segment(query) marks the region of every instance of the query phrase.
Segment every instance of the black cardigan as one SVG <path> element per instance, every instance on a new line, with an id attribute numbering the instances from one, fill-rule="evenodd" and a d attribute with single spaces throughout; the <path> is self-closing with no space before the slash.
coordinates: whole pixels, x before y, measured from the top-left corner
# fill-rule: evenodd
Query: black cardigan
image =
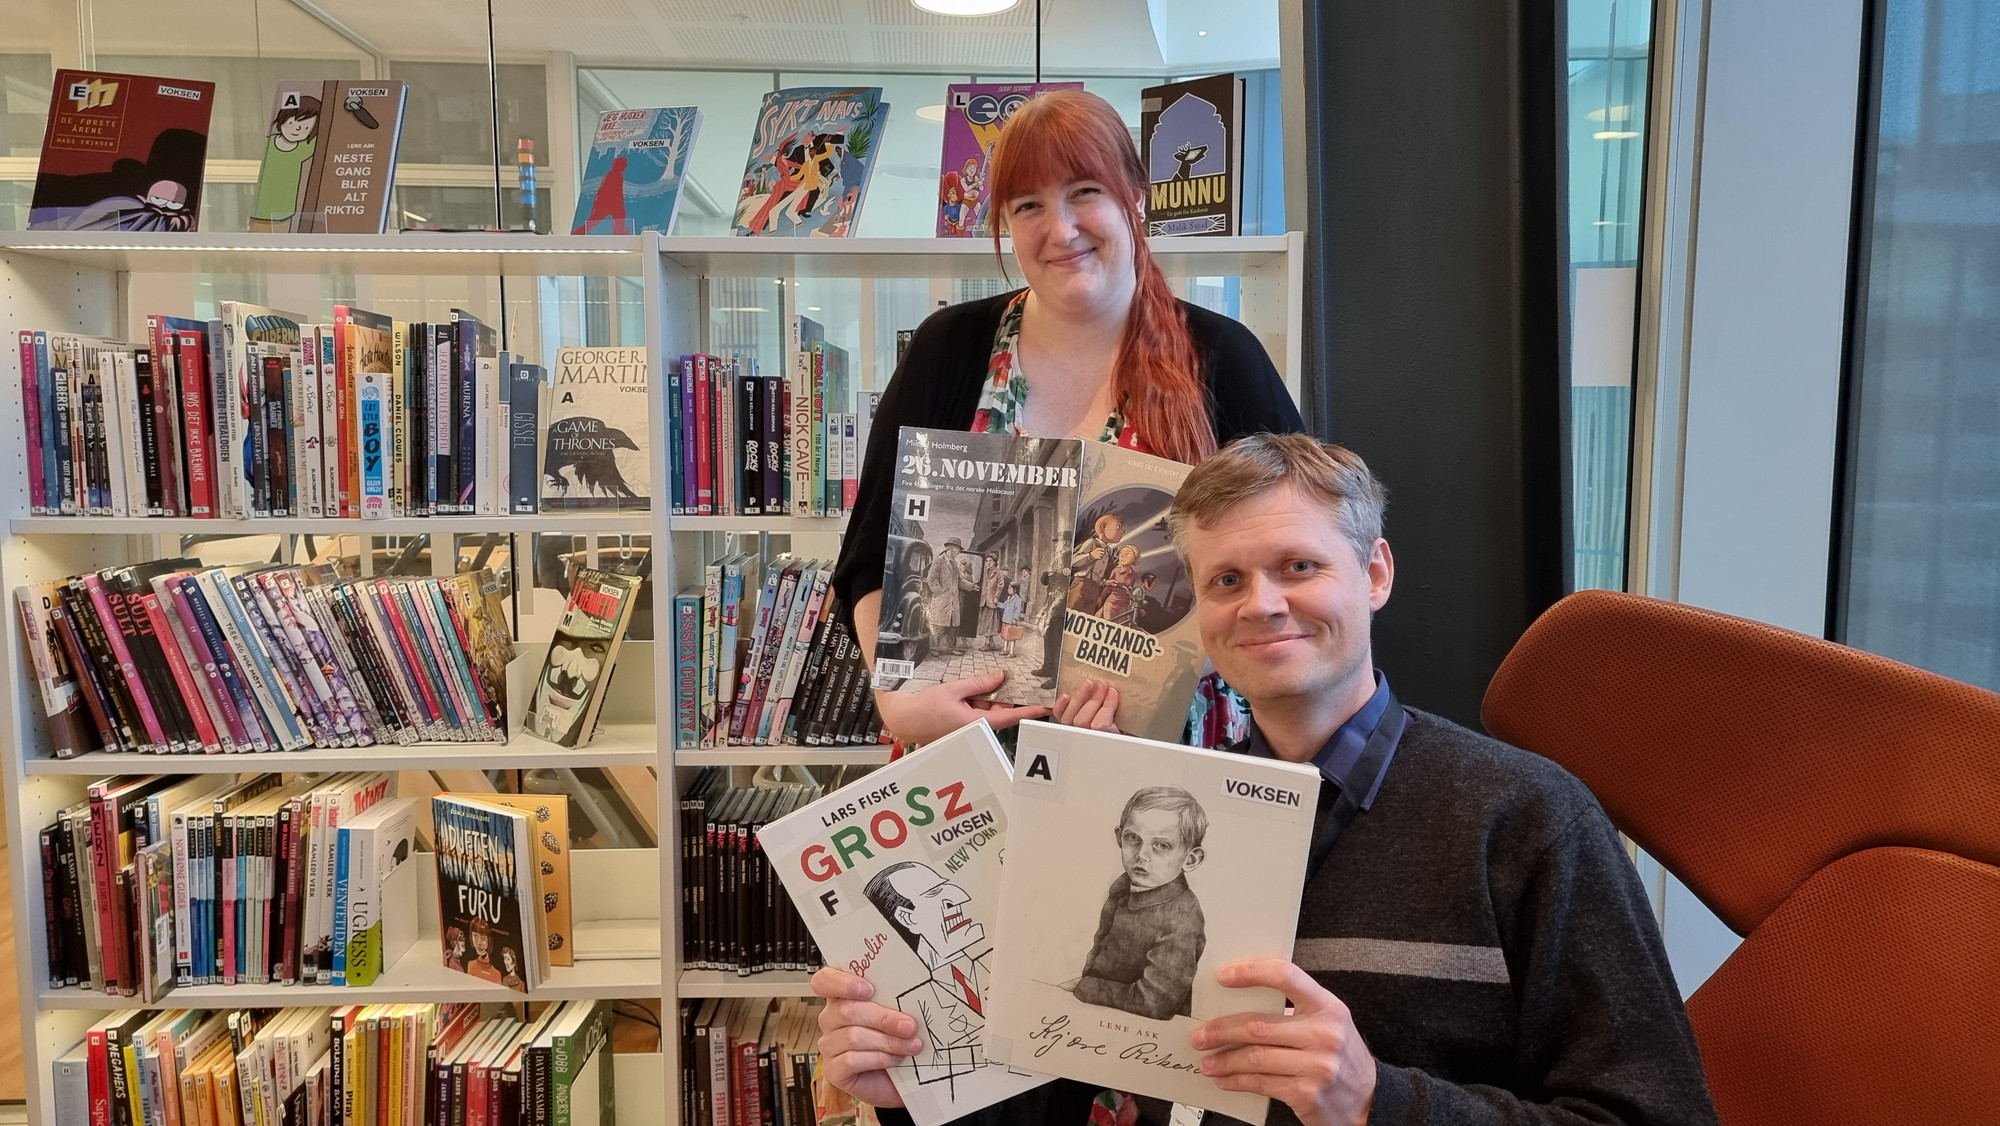
<path id="1" fill-rule="evenodd" d="M 879 403 L 861 470 L 858 494 L 831 585 L 840 596 L 842 617 L 853 628 L 853 607 L 859 598 L 882 587 L 899 427 L 963 430 L 971 425 L 981 398 L 999 320 L 1014 292 L 937 310 L 918 329 Z M 1217 447 L 1248 433 L 1303 431 L 1302 419 L 1272 362 L 1253 334 L 1234 319 L 1182 302 L 1201 363 Z"/>

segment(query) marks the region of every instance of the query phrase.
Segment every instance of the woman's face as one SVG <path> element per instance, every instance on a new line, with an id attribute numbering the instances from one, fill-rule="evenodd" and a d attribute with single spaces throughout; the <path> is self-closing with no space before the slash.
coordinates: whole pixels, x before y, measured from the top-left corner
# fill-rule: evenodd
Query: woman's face
<path id="1" fill-rule="evenodd" d="M 1088 179 L 1050 187 L 1008 201 L 1005 210 L 1006 225 L 1026 280 L 1038 299 L 1069 311 L 1121 311 L 1129 306 L 1135 285 L 1133 236 L 1129 220 L 1137 201 L 1119 199 L 1109 186 Z"/>

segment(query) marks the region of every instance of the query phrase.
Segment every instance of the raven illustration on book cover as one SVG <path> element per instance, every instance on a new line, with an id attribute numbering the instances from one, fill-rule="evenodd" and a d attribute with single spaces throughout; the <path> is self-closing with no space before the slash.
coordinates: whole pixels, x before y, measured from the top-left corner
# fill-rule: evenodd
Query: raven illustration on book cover
<path id="1" fill-rule="evenodd" d="M 630 488 L 619 469 L 613 450 L 622 449 L 639 452 L 638 444 L 622 430 L 589 416 L 559 420 L 551 425 L 547 461 L 543 471 L 551 486 L 566 496 L 574 487 L 591 496 L 613 496 L 639 499 L 640 495 Z"/>

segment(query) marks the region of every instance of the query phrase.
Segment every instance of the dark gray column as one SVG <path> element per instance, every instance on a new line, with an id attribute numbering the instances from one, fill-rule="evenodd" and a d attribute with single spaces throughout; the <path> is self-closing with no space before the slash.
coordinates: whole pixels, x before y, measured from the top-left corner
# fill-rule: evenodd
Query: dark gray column
<path id="1" fill-rule="evenodd" d="M 1305 348 L 1309 426 L 1362 454 L 1391 490 L 1386 533 L 1399 565 L 1395 594 L 1374 625 L 1375 656 L 1405 702 L 1474 726 L 1488 678 L 1524 628 L 1569 588 L 1571 569 L 1568 426 L 1568 270 L 1563 116 L 1566 93 L 1565 19 L 1561 0 L 1310 0 L 1304 5 L 1309 203 Z"/>

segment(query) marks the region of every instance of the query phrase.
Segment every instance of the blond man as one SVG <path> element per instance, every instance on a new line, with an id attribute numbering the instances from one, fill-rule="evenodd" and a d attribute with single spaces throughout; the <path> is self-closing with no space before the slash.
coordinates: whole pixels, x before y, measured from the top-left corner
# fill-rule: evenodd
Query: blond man
<path id="1" fill-rule="evenodd" d="M 1259 1092 L 1275 1100 L 1268 1122 L 1344 1126 L 1420 1123 L 1620 1123 L 1629 1126 L 1716 1126 L 1696 1047 L 1643 890 L 1608 821 L 1588 790 L 1554 764 L 1398 702 L 1373 663 L 1369 621 L 1393 591 L 1394 558 L 1381 532 L 1386 493 L 1357 455 L 1301 435 L 1250 435 L 1208 459 L 1187 478 L 1169 515 L 1169 528 L 1194 585 L 1202 640 L 1218 671 L 1250 702 L 1254 731 L 1236 751 L 1315 765 L 1324 781 L 1293 959 L 1233 963 L 1213 970 L 1224 987 L 1275 987 L 1293 1002 L 1285 1017 L 1239 1014 L 1211 1020 L 1193 1036 L 1203 1071 L 1225 1089 Z M 858 978 L 823 969 L 813 984 L 827 998 L 821 1047 L 833 1083 L 869 1098 L 888 1088 L 885 1072 L 915 1042 Z M 1117 693 L 1100 683 L 1058 701 L 1057 718 L 1087 727 L 1115 728 Z M 996 1122 L 1067 1121 L 1072 1096 L 1060 1082 L 1006 1104 Z M 1140 1122 L 1167 1121 L 1167 1108 L 1139 1099 Z"/>

